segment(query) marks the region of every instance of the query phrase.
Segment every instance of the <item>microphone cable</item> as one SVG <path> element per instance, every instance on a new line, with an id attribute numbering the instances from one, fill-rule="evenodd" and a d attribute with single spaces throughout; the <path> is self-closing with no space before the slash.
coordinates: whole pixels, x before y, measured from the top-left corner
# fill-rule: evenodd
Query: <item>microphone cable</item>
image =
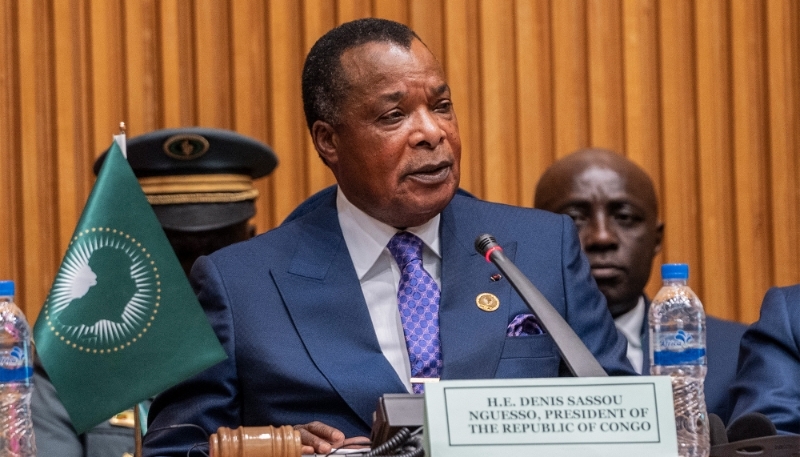
<path id="1" fill-rule="evenodd" d="M 422 427 L 417 428 L 413 433 L 408 427 L 403 427 L 392 437 L 384 443 L 365 454 L 365 457 L 423 457 L 424 451 L 420 434 L 422 431 Z"/>
<path id="2" fill-rule="evenodd" d="M 176 424 L 155 428 L 150 428 L 147 434 L 151 433 L 168 430 L 182 428 L 192 428 L 200 431 L 205 438 L 205 441 L 197 442 L 195 443 L 187 450 L 186 457 L 190 457 L 193 452 L 198 452 L 206 457 L 210 456 L 207 452 L 200 448 L 208 445 L 209 434 L 201 427 L 198 425 L 185 423 L 187 424 Z"/>

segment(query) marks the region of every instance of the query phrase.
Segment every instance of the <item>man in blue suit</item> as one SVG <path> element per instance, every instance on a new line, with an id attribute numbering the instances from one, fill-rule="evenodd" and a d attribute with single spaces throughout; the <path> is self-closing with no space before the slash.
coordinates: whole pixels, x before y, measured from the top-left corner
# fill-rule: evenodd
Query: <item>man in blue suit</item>
<path id="1" fill-rule="evenodd" d="M 610 375 L 635 374 L 625 358 L 625 340 L 616 330 L 603 298 L 592 279 L 570 218 L 538 211 L 489 203 L 457 193 L 461 146 L 456 117 L 441 66 L 413 31 L 400 24 L 380 19 L 363 19 L 341 25 L 326 34 L 311 48 L 303 72 L 303 97 L 307 121 L 316 150 L 335 175 L 338 185 L 311 198 L 285 223 L 270 232 L 198 260 L 192 271 L 193 284 L 229 359 L 159 396 L 152 406 L 150 430 L 145 438 L 145 455 L 184 455 L 194 443 L 203 443 L 206 434 L 220 427 L 293 424 L 301 433 L 305 452 L 326 453 L 368 435 L 377 401 L 382 394 L 417 391 L 429 379 L 549 377 L 567 373 L 551 336 L 543 332 L 509 284 L 473 247 L 476 236 L 489 231 L 568 322 Z M 399 245 L 410 259 L 406 264 L 396 252 Z M 416 328 L 405 325 L 408 311 Z M 410 300 L 417 303 L 411 312 L 405 307 Z M 425 292 L 412 293 L 423 283 Z"/>
<path id="2" fill-rule="evenodd" d="M 768 291 L 763 301 L 759 320 L 749 327 L 742 338 L 739 356 L 738 372 L 732 389 L 734 397 L 733 419 L 752 412 L 758 412 L 767 416 L 780 432 L 800 434 L 800 284 L 788 287 L 773 288 Z"/>
<path id="3" fill-rule="evenodd" d="M 536 187 L 534 207 L 568 215 L 575 221 L 583 249 L 589 260 L 594 278 L 607 300 L 609 308 L 618 328 L 628 339 L 628 359 L 638 372 L 648 374 L 650 366 L 648 315 L 650 300 L 645 296 L 644 289 L 650 276 L 653 258 L 661 249 L 664 225 L 659 219 L 656 194 L 651 179 L 639 166 L 619 154 L 603 149 L 584 149 L 562 158 L 545 171 Z M 739 341 L 745 329 L 744 325 L 707 316 L 707 371 L 705 393 L 708 411 L 717 414 L 725 422 L 729 420 L 731 409 L 729 386 L 735 374 Z"/>

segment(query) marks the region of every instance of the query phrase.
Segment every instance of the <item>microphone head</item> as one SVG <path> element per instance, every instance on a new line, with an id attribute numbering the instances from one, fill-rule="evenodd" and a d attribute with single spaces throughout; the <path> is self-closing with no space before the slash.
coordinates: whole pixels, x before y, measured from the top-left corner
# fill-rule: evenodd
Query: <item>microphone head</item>
<path id="1" fill-rule="evenodd" d="M 728 442 L 735 442 L 748 439 L 777 435 L 777 431 L 775 426 L 770 419 L 761 413 L 756 412 L 752 412 L 741 416 L 729 424 L 727 431 Z"/>
<path id="2" fill-rule="evenodd" d="M 483 256 L 485 256 L 487 251 L 493 247 L 498 246 L 496 239 L 492 235 L 486 234 L 482 234 L 477 237 L 474 244 L 476 251 Z"/>
<path id="3" fill-rule="evenodd" d="M 722 419 L 717 415 L 709 412 L 708 417 L 709 421 L 710 441 L 711 446 L 714 446 L 728 443 L 728 438 L 726 429 Z"/>

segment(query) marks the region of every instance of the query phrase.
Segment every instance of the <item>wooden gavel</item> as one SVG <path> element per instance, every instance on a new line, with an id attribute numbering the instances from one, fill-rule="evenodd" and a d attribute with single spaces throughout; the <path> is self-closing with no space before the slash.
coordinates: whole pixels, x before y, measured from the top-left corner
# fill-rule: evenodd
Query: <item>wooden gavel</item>
<path id="1" fill-rule="evenodd" d="M 241 427 L 234 429 L 220 427 L 209 439 L 209 457 L 302 457 L 302 447 L 300 434 L 290 426 L 285 425 L 280 427 L 267 426 L 255 427 Z"/>

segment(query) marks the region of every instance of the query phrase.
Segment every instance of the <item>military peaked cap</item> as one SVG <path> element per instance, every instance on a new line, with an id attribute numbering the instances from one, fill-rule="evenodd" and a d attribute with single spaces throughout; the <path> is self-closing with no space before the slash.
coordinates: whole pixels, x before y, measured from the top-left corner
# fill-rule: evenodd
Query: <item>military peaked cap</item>
<path id="1" fill-rule="evenodd" d="M 165 229 L 196 232 L 216 229 L 239 223 L 252 217 L 255 213 L 254 201 L 259 194 L 253 185 L 253 180 L 267 175 L 272 172 L 278 163 L 277 157 L 268 146 L 252 138 L 227 130 L 196 127 L 157 130 L 127 140 L 127 158 L 161 224 Z M 94 173 L 98 173 L 109 151 L 105 151 L 94 163 Z"/>

